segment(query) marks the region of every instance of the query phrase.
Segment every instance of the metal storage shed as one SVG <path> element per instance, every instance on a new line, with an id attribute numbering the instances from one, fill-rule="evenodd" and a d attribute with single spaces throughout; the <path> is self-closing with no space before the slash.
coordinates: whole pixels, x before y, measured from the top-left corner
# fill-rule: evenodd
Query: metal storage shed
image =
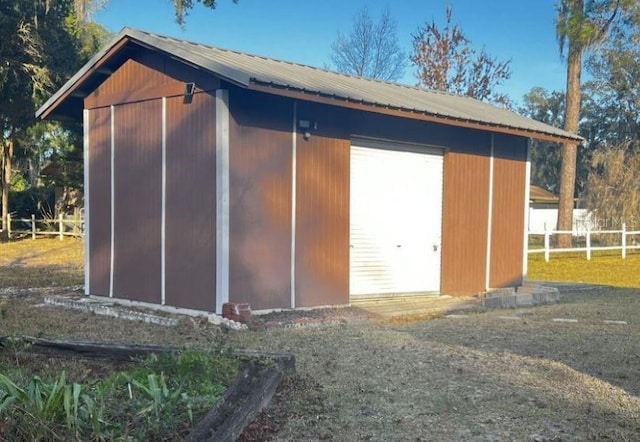
<path id="1" fill-rule="evenodd" d="M 526 275 L 526 220 L 529 195 L 529 138 L 579 143 L 580 137 L 470 98 L 344 75 L 316 68 L 211 47 L 126 28 L 37 111 L 39 118 L 83 118 L 85 134 L 85 186 L 87 223 L 85 293 L 222 313 L 223 302 L 248 302 L 255 309 L 347 304 L 351 297 L 384 294 L 436 292 L 451 294 L 476 294 L 495 288 L 521 285 Z"/>

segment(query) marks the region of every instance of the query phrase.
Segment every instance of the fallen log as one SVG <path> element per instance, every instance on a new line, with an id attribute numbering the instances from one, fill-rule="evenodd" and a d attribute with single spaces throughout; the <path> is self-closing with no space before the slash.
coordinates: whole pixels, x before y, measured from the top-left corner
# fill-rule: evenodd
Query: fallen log
<path id="1" fill-rule="evenodd" d="M 180 348 L 168 346 L 113 343 L 105 343 L 50 340 L 32 337 L 10 338 L 12 337 L 0 337 L 0 347 L 4 347 L 16 343 L 28 345 L 30 351 L 52 355 L 67 355 L 71 354 L 79 357 L 90 358 L 110 359 L 120 361 L 129 361 L 133 359 L 143 357 L 153 353 L 179 352 Z"/>
<path id="2" fill-rule="evenodd" d="M 192 431 L 185 441 L 193 442 L 209 440 L 218 441 L 232 441 L 237 439 L 247 425 L 255 420 L 260 411 L 268 405 L 283 377 L 282 371 L 276 366 L 264 366 L 255 362 L 251 362 L 236 379 L 228 389 L 223 397 L 197 425 Z"/>

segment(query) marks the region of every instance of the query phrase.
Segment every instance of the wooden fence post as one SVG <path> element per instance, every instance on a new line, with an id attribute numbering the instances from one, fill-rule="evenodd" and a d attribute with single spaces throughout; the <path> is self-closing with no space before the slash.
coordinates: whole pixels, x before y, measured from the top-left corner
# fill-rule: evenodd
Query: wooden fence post
<path id="1" fill-rule="evenodd" d="M 622 259 L 626 259 L 626 224 L 624 223 L 622 223 L 622 240 L 621 244 L 622 248 Z"/>
<path id="2" fill-rule="evenodd" d="M 31 215 L 32 231 L 32 240 L 35 240 L 36 238 L 36 229 L 35 214 L 33 214 Z"/>
<path id="3" fill-rule="evenodd" d="M 547 229 L 545 229 L 544 240 L 544 248 L 545 262 L 549 262 L 550 254 L 549 250 L 550 242 L 550 232 L 547 227 Z"/>
<path id="4" fill-rule="evenodd" d="M 59 239 L 62 240 L 63 240 L 63 216 L 61 212 L 59 215 Z"/>
<path id="5" fill-rule="evenodd" d="M 586 248 L 587 260 L 591 260 L 591 231 L 589 227 L 587 227 L 586 234 Z"/>

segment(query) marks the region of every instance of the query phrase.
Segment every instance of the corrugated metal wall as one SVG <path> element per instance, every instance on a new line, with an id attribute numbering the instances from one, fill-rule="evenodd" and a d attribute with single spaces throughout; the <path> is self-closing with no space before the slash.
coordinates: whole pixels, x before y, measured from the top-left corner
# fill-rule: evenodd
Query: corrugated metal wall
<path id="1" fill-rule="evenodd" d="M 290 307 L 291 279 L 291 249 L 292 141 L 293 107 L 291 101 L 263 94 L 252 96 L 240 89 L 234 89 L 229 93 L 230 109 L 230 238 L 229 289 L 231 302 L 248 302 L 253 309 Z"/>
<path id="2" fill-rule="evenodd" d="M 90 253 L 90 282 L 89 293 L 108 297 L 110 290 L 111 223 L 111 192 L 110 188 L 111 172 L 110 156 L 111 148 L 111 116 L 110 108 L 102 108 L 89 111 L 90 144 L 89 155 L 89 183 L 91 207 L 89 247 Z"/>
<path id="3" fill-rule="evenodd" d="M 444 190 L 441 293 L 454 295 L 479 293 L 484 291 L 486 278 L 487 242 L 489 198 L 490 150 L 491 142 L 490 133 L 468 130 L 456 130 L 450 139 L 450 147 L 444 158 Z M 514 216 L 511 212 L 506 216 Z M 516 216 L 522 216 L 520 212 Z"/>
<path id="4" fill-rule="evenodd" d="M 297 173 L 296 240 L 296 307 L 306 306 L 340 304 L 348 303 L 349 281 L 349 141 L 315 134 L 306 142 L 302 136 L 298 136 Z"/>
<path id="5" fill-rule="evenodd" d="M 114 275 L 113 290 L 114 296 L 141 301 L 159 303 L 161 299 L 161 184 L 162 158 L 161 124 L 162 109 L 160 99 L 116 106 L 114 117 L 115 130 L 114 195 Z"/>
<path id="6" fill-rule="evenodd" d="M 167 99 L 166 192 L 166 303 L 169 305 L 215 311 L 216 263 L 216 182 L 215 178 L 216 108 L 215 95 L 207 93 L 194 94 L 193 103 L 185 104 L 182 96 Z"/>
<path id="7" fill-rule="evenodd" d="M 162 96 L 175 96 L 167 99 L 166 238 L 166 303 L 170 305 L 211 310 L 215 309 L 215 234 L 216 230 L 215 147 L 215 97 L 207 93 L 196 93 L 190 105 L 183 102 L 184 82 L 196 82 L 198 88 L 215 88 L 219 81 L 160 55 L 139 53 L 125 63 L 85 100 L 85 107 L 89 108 L 90 198 L 92 202 L 90 218 L 90 294 L 109 296 L 111 226 L 110 105 L 114 105 L 115 159 L 114 176 L 115 194 L 113 296 L 156 303 L 161 303 L 162 143 Z"/>
<path id="8" fill-rule="evenodd" d="M 526 160 L 527 140 L 520 137 L 496 134 L 494 140 L 494 176 L 491 251 L 490 288 L 509 287 L 522 285 L 523 253 L 524 210 L 525 198 Z"/>

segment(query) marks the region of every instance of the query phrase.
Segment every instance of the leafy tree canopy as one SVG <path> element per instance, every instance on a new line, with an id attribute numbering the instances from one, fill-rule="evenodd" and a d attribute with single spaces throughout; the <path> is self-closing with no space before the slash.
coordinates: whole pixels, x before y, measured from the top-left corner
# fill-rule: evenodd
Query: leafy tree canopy
<path id="1" fill-rule="evenodd" d="M 510 61 L 501 61 L 489 55 L 484 48 L 479 51 L 473 48 L 470 41 L 457 24 L 452 23 L 452 7 L 446 6 L 446 21 L 444 27 L 440 27 L 433 21 L 418 29 L 417 33 L 413 35 L 413 52 L 411 59 L 417 69 L 416 76 L 418 80 L 418 85 L 432 89 L 450 92 L 456 94 L 469 96 L 478 99 L 508 106 L 509 101 L 506 95 L 498 92 L 498 87 L 511 76 Z"/>

